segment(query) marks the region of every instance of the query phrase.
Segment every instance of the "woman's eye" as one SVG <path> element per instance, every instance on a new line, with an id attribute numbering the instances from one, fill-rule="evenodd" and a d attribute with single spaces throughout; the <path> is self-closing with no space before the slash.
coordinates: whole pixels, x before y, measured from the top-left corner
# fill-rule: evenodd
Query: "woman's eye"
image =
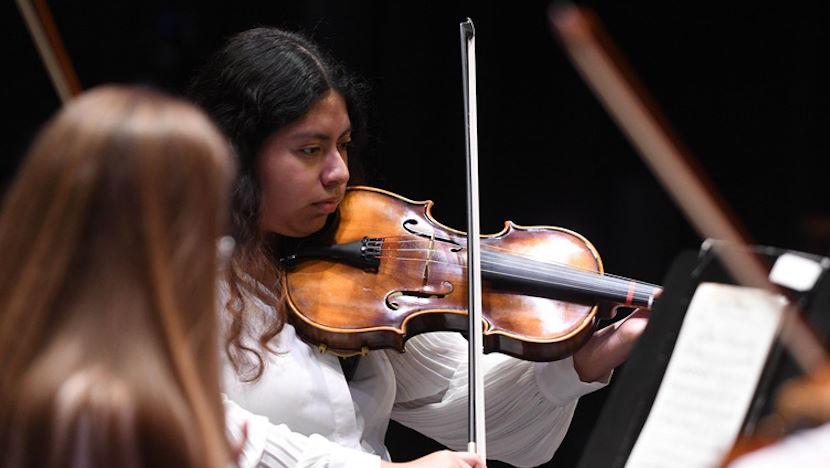
<path id="1" fill-rule="evenodd" d="M 309 147 L 301 148 L 301 152 L 306 155 L 312 155 L 317 154 L 320 150 L 320 148 L 315 146 L 316 147 Z"/>
<path id="2" fill-rule="evenodd" d="M 351 149 L 352 143 L 351 141 L 346 141 L 338 144 L 338 150 L 341 152 L 347 151 Z"/>

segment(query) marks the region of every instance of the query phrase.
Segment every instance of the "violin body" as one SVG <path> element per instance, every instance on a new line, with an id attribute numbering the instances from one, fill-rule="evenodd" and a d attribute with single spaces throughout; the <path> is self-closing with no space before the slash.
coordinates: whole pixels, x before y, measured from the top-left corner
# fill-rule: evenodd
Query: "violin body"
<path id="1" fill-rule="evenodd" d="M 383 190 L 366 187 L 350 187 L 339 209 L 339 217 L 331 242 L 338 246 L 350 246 L 354 252 L 347 254 L 311 248 L 294 255 L 286 269 L 284 284 L 285 300 L 291 322 L 303 339 L 335 352 L 345 353 L 370 349 L 393 348 L 403 352 L 405 340 L 420 333 L 432 331 L 453 331 L 467 333 L 466 238 L 464 233 L 438 223 L 431 215 L 432 201 L 416 202 Z M 482 263 L 482 309 L 485 352 L 500 352 L 527 360 L 549 361 L 568 357 L 593 334 L 599 302 L 583 291 L 570 288 L 552 288 L 532 278 L 534 273 L 551 268 L 556 273 L 567 267 L 579 272 L 576 283 L 584 282 L 584 275 L 604 282 L 602 262 L 594 247 L 582 236 L 566 229 L 543 226 L 525 227 L 506 222 L 502 232 L 481 237 Z M 626 281 L 621 297 L 632 296 L 632 286 Z M 359 251 L 372 257 L 365 262 L 357 258 Z"/>

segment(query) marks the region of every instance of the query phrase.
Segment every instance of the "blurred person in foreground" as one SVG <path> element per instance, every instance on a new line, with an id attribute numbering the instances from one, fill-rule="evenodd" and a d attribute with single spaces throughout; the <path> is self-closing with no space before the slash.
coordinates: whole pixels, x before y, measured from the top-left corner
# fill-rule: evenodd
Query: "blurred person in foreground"
<path id="1" fill-rule="evenodd" d="M 0 412 L 0 465 L 7 467 L 227 467 L 232 461 L 232 450 L 224 432 L 224 419 L 219 390 L 215 284 L 220 265 L 217 244 L 227 225 L 227 200 L 235 170 L 226 142 L 206 116 L 190 104 L 147 89 L 103 85 L 72 100 L 48 122 L 35 139 L 5 200 L 0 218 Z"/>

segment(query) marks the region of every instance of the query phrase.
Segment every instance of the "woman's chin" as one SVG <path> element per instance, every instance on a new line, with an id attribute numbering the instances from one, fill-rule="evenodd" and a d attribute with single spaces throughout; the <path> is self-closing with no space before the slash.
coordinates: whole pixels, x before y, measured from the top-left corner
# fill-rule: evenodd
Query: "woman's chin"
<path id="1" fill-rule="evenodd" d="M 290 237 L 301 238 L 310 236 L 318 232 L 325 227 L 326 217 L 322 217 L 319 221 L 308 222 L 301 225 L 293 226 L 285 232 L 278 232 L 279 234 Z"/>
<path id="2" fill-rule="evenodd" d="M 261 226 L 262 231 L 273 233 L 282 236 L 297 238 L 307 237 L 319 231 L 325 226 L 328 216 L 323 215 L 311 218 L 307 218 L 299 222 L 289 223 L 282 223 L 269 226 Z"/>

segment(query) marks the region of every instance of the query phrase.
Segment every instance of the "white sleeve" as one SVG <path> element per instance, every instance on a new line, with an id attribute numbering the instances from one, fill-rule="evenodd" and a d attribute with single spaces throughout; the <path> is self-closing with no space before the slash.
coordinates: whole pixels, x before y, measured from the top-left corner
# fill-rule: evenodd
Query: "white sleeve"
<path id="1" fill-rule="evenodd" d="M 232 442 L 242 440 L 245 436 L 245 442 L 238 460 L 239 468 L 264 467 L 290 467 L 379 468 L 381 463 L 379 456 L 340 446 L 317 434 L 309 436 L 293 432 L 285 424 L 279 425 L 271 424 L 266 417 L 254 414 L 242 408 L 227 397 L 223 397 L 224 402 L 226 425 L 229 438 Z M 247 436 L 242 434 L 245 425 Z"/>
<path id="2" fill-rule="evenodd" d="M 485 402 L 488 458 L 500 460 L 519 466 L 536 466 L 550 460 L 566 434 L 579 397 L 606 385 L 611 374 L 603 382 L 583 383 L 574 370 L 571 358 L 549 363 L 533 363 L 494 353 L 486 355 L 484 360 Z M 467 422 L 467 341 L 457 333 L 431 333 L 417 336 L 407 341 L 406 353 L 387 352 L 396 376 L 396 402 L 391 417 L 397 421 L 426 435 L 455 450 L 466 450 Z"/>

